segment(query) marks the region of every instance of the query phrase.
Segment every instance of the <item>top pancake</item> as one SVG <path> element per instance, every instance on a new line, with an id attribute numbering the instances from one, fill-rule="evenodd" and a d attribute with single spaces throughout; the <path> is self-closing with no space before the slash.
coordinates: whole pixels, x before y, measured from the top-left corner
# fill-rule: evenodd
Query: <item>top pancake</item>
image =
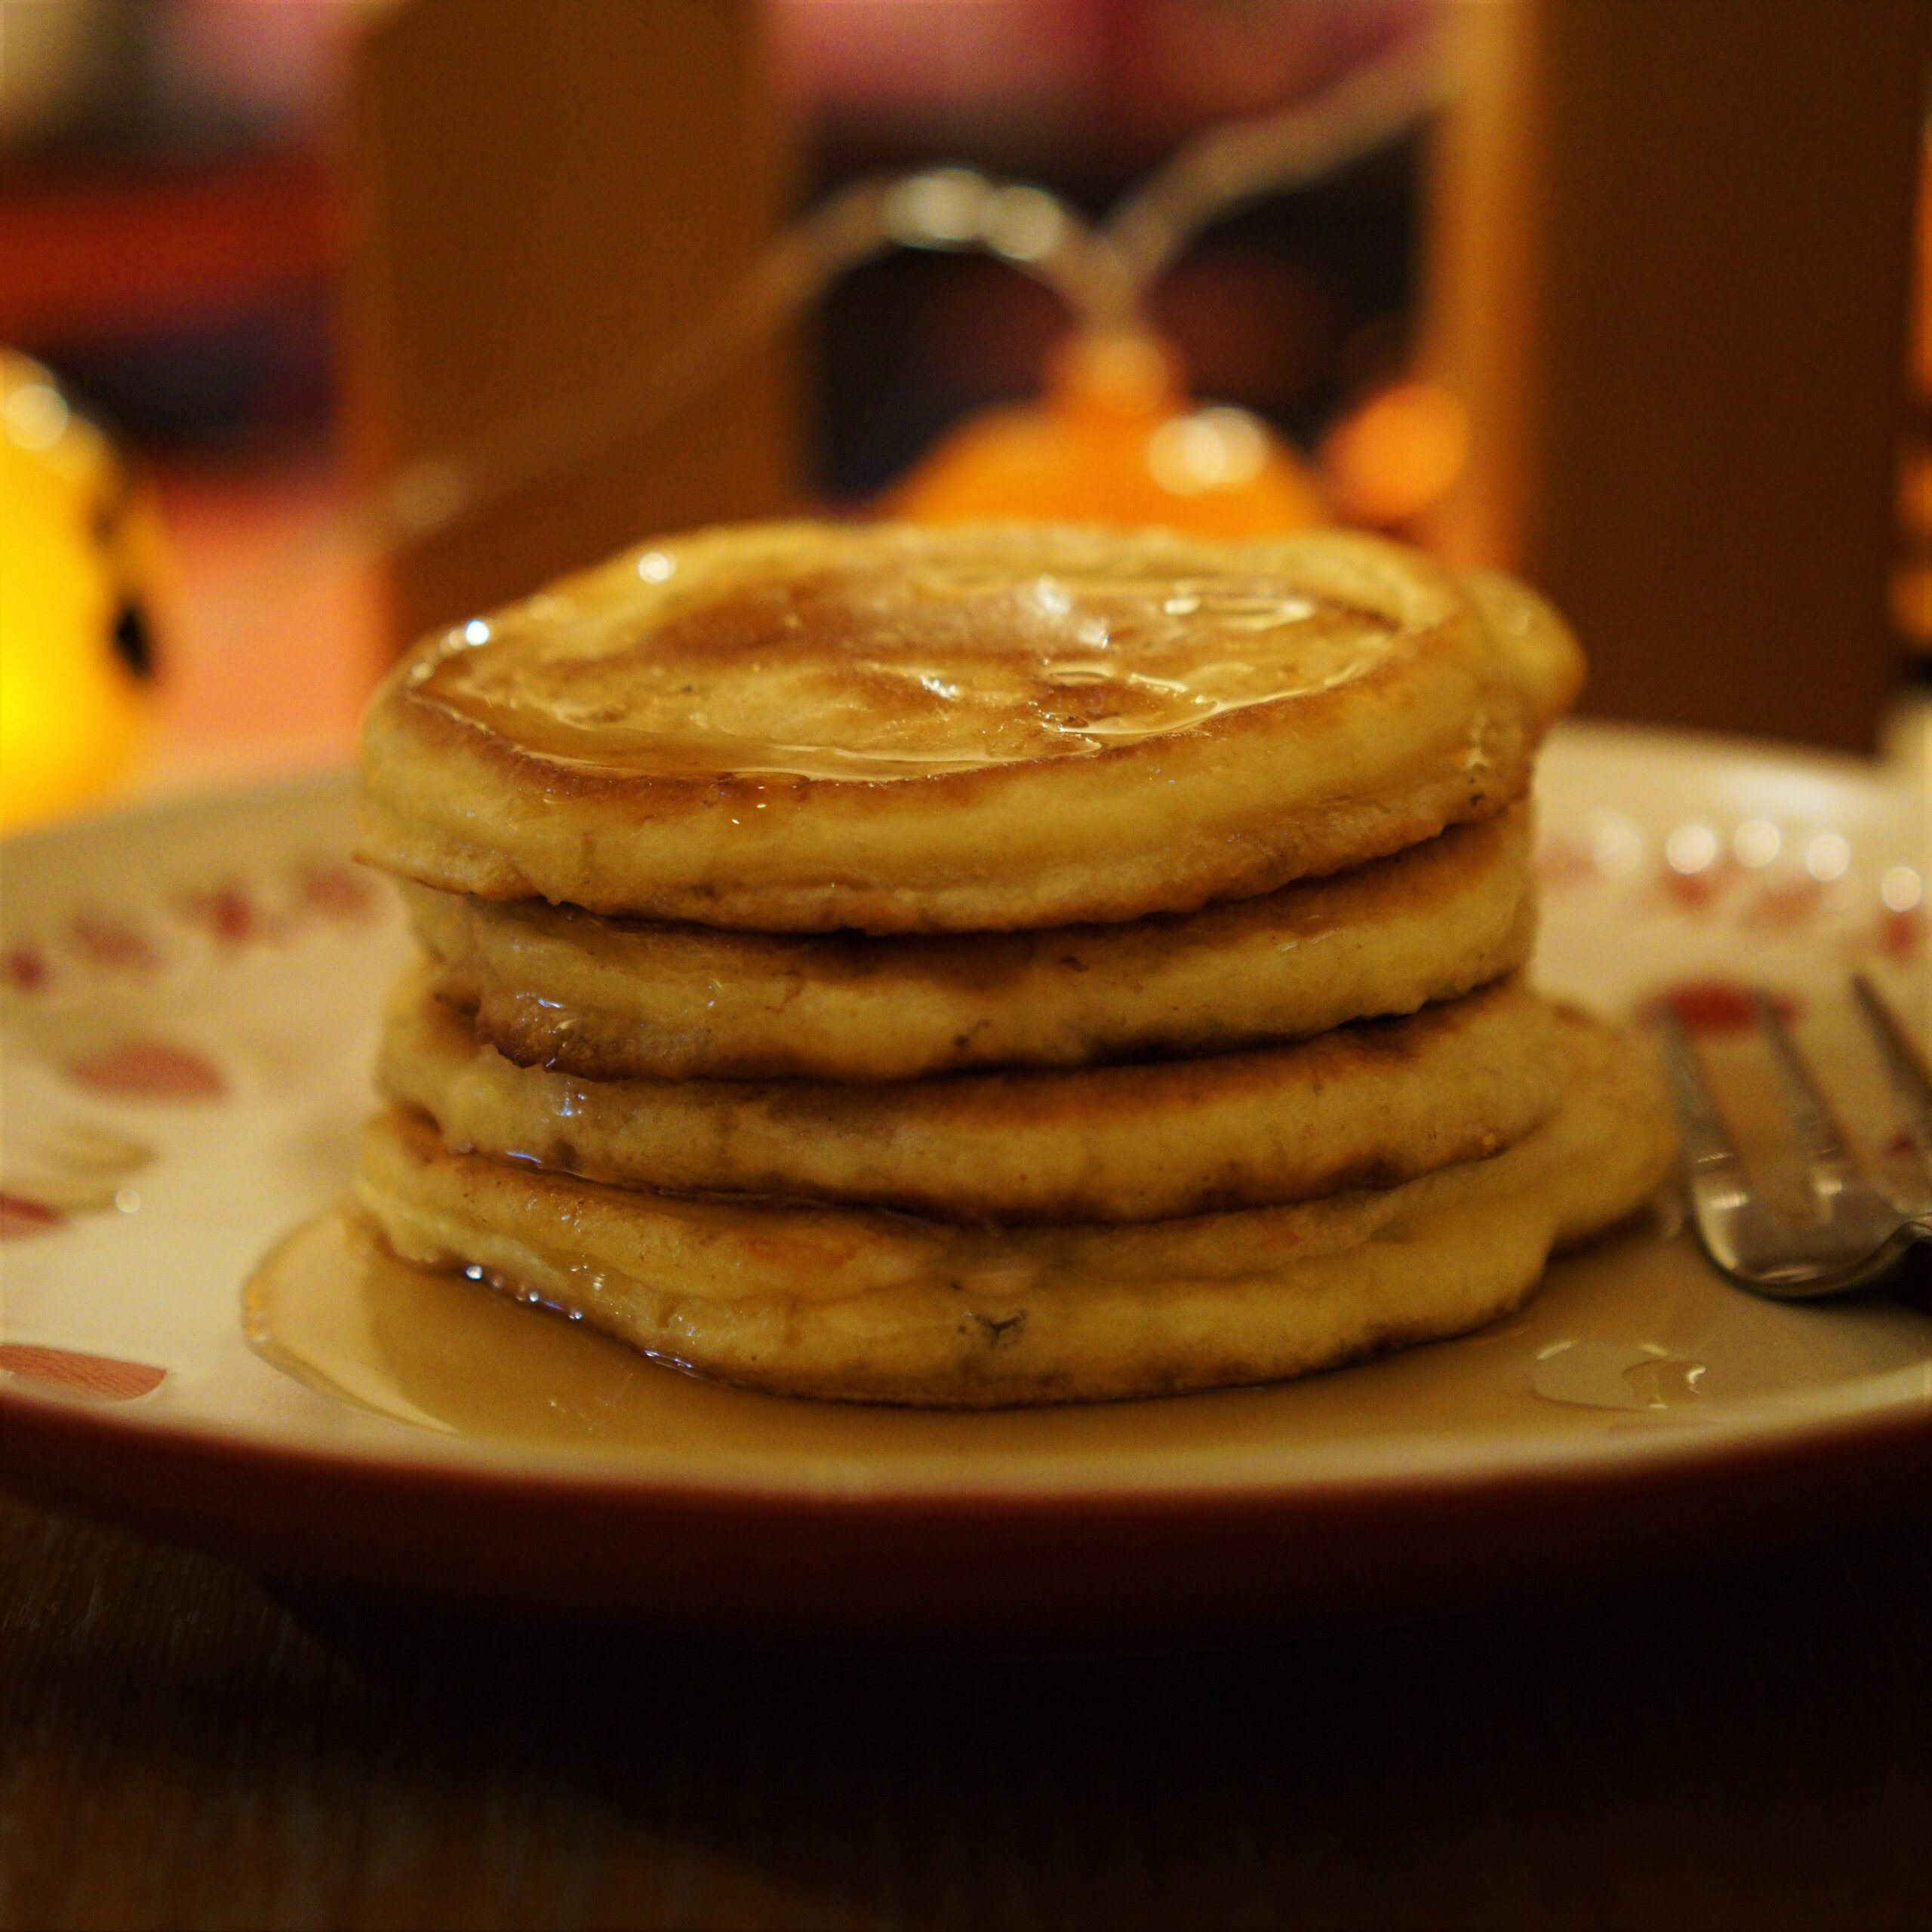
<path id="1" fill-rule="evenodd" d="M 1547 606 L 1503 578 L 1457 579 L 1413 552 L 1335 531 L 1239 544 L 1048 525 L 851 528 L 798 523 L 712 530 L 624 555 L 512 608 L 424 641 L 379 692 L 364 726 L 362 853 L 370 860 L 430 886 L 492 898 L 537 897 L 606 913 L 768 931 L 1007 930 L 1186 910 L 1365 862 L 1505 808 L 1526 790 L 1535 743 L 1580 681 L 1579 654 Z"/>

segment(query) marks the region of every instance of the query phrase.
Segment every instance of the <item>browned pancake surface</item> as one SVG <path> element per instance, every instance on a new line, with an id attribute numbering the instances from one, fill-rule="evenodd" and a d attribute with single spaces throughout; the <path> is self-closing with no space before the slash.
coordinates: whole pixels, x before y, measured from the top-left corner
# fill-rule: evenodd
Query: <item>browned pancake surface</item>
<path id="1" fill-rule="evenodd" d="M 588 1077 L 893 1080 L 972 1067 L 1068 1066 L 1135 1057 L 1228 1051 L 1311 1035 L 1358 1018 L 1407 1013 L 1493 980 L 1523 963 L 1534 930 L 1527 812 L 1518 808 L 1364 868 L 1183 915 L 1013 934 L 917 936 L 763 935 L 614 920 L 538 901 L 491 901 L 411 885 L 405 894 L 417 935 L 437 961 L 437 988 L 508 1059 Z"/>
<path id="2" fill-rule="evenodd" d="M 451 1147 L 552 1166 L 601 1181 L 687 1194 L 774 1195 L 884 1205 L 964 1222 L 1144 1221 L 1396 1183 L 1435 1168 L 1492 1153 L 1528 1132 L 1555 1107 L 1561 1088 L 1551 1008 L 1518 982 L 1506 981 L 1403 1019 L 1362 1022 L 1284 1047 L 1146 1064 L 937 1077 L 906 1082 L 595 1081 L 512 1064 L 483 1043 L 429 990 L 426 976 L 405 983 L 386 1024 L 377 1077 L 385 1094 L 432 1115 Z"/>

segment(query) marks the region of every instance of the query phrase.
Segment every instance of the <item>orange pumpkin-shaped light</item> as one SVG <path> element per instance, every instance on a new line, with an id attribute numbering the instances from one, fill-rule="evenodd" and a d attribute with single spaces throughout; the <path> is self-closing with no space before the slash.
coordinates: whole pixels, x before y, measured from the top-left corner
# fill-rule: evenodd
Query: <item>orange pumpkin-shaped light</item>
<path id="1" fill-rule="evenodd" d="M 1325 521 L 1324 504 L 1312 477 L 1287 446 L 1254 416 L 1235 408 L 1195 406 L 1186 398 L 1177 357 L 1159 340 L 1137 331 L 1078 332 L 1060 345 L 1050 364 L 1046 394 L 1038 403 L 991 409 L 971 418 L 942 440 L 888 493 L 881 508 L 894 517 L 935 523 L 1013 517 L 1101 523 L 1126 527 L 1164 525 L 1199 534 L 1235 537 L 1278 534 Z"/>

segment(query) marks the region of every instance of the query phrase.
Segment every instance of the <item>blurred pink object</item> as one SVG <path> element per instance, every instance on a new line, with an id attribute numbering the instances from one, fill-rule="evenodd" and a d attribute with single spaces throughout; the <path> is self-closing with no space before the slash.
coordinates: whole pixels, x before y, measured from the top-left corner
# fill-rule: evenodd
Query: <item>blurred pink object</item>
<path id="1" fill-rule="evenodd" d="M 152 752 L 146 777 L 151 788 L 172 790 L 337 763 L 349 757 L 361 706 L 380 668 L 382 630 L 376 573 L 337 546 L 307 540 L 339 501 L 336 484 L 320 462 L 261 470 L 180 466 L 162 472 L 158 483 L 180 572 L 168 670 L 158 694 Z"/>

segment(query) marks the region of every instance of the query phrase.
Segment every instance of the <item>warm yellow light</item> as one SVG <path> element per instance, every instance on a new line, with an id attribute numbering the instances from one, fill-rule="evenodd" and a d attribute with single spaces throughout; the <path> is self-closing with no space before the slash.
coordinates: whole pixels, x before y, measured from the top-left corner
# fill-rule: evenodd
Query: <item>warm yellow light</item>
<path id="1" fill-rule="evenodd" d="M 22 358 L 0 355 L 0 827 L 9 830 L 82 804 L 106 789 L 125 768 L 137 745 L 142 706 L 136 680 L 113 648 L 113 631 L 125 595 L 115 553 L 118 498 L 111 454 L 97 429 L 71 415 L 45 371 Z"/>
<path id="2" fill-rule="evenodd" d="M 1163 524 L 1204 534 L 1236 537 L 1289 531 L 1325 520 L 1321 493 L 1297 457 L 1258 419 L 1239 409 L 1194 407 L 1186 397 L 1174 353 L 1156 339 L 1137 331 L 1076 334 L 1062 344 L 1051 365 L 1047 393 L 1038 403 L 989 411 L 971 419 L 940 441 L 890 494 L 882 508 L 912 521 L 945 522 L 1010 517 L 1097 522 L 1128 527 Z"/>

